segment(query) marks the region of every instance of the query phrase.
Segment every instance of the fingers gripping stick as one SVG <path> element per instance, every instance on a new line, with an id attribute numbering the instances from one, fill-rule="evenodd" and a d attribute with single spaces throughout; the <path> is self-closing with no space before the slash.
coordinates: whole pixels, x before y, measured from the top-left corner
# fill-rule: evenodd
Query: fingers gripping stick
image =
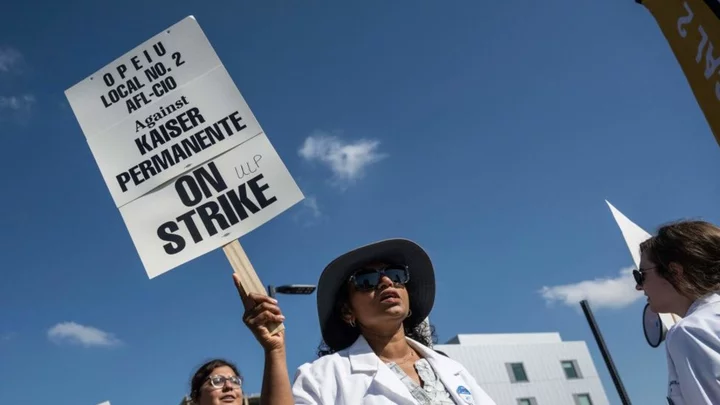
<path id="1" fill-rule="evenodd" d="M 241 289 L 242 301 L 247 300 L 248 294 L 253 293 L 268 295 L 244 250 L 241 246 L 238 240 L 234 241 L 224 246 L 223 249 L 235 273 L 239 276 Z M 284 329 L 284 325 L 280 323 L 267 324 L 268 329 L 273 336 Z"/>

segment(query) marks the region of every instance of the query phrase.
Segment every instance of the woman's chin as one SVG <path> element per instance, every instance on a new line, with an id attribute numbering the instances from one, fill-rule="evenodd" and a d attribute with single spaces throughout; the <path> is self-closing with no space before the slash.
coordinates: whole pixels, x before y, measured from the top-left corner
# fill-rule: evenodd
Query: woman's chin
<path id="1" fill-rule="evenodd" d="M 651 310 L 656 313 L 659 314 L 663 313 L 667 313 L 668 311 L 663 305 L 659 305 L 652 300 L 648 298 L 648 303 Z"/>
<path id="2" fill-rule="evenodd" d="M 405 319 L 407 315 L 407 311 L 400 305 L 392 305 L 394 306 L 389 306 L 383 309 L 382 314 L 383 314 L 383 318 L 387 319 L 391 319 L 395 321 L 401 321 Z"/>

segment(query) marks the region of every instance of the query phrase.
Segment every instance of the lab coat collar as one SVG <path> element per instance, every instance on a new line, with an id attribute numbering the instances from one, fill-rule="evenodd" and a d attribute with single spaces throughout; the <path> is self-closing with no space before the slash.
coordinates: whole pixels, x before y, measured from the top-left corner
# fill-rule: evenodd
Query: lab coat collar
<path id="1" fill-rule="evenodd" d="M 372 350 L 367 341 L 361 334 L 356 341 L 348 348 L 348 357 L 350 362 L 352 373 L 360 372 L 376 372 L 380 364 L 380 359 Z"/>
<path id="2" fill-rule="evenodd" d="M 393 400 L 397 404 L 415 404 L 415 401 L 406 387 L 388 366 L 380 360 L 378 356 L 374 353 L 365 338 L 360 336 L 348 350 L 348 355 L 352 372 L 365 372 L 374 374 L 374 382 L 384 387 L 389 399 Z M 468 403 L 466 399 L 461 400 L 457 391 L 458 387 L 463 387 L 464 382 L 461 376 L 462 366 L 458 363 L 440 354 L 420 343 L 410 338 L 406 338 L 409 344 L 429 362 L 452 396 L 457 403 Z"/>
<path id="3" fill-rule="evenodd" d="M 373 352 L 366 339 L 361 335 L 348 349 L 348 355 L 351 366 L 352 372 L 376 372 L 382 363 L 378 356 Z M 452 374 L 460 373 L 462 369 L 459 363 L 455 362 L 420 343 L 410 338 L 406 338 L 409 344 L 433 365 Z"/>
<path id="4" fill-rule="evenodd" d="M 365 338 L 360 336 L 352 346 L 348 350 L 348 356 L 350 363 L 352 373 L 367 373 L 372 375 L 373 383 L 382 388 L 385 396 L 393 403 L 403 405 L 415 404 L 415 400 L 400 379 L 394 373 L 372 350 Z"/>
<path id="5" fill-rule="evenodd" d="M 454 400 L 456 404 L 474 404 L 475 402 L 461 374 L 463 370 L 461 364 L 411 339 L 408 339 L 409 343 L 429 362 L 444 385 Z M 465 396 L 461 397 L 461 392 L 467 393 L 471 397 Z"/>
<path id="6" fill-rule="evenodd" d="M 432 365 L 435 370 L 443 370 L 449 374 L 456 375 L 462 371 L 461 365 L 445 356 L 442 355 L 422 344 L 412 339 L 407 338 L 410 345 L 422 355 Z"/>
<path id="7" fill-rule="evenodd" d="M 686 317 L 690 316 L 694 312 L 705 305 L 717 302 L 720 302 L 720 294 L 716 293 L 711 293 L 699 298 L 695 301 L 693 303 L 689 308 L 685 316 Z"/>

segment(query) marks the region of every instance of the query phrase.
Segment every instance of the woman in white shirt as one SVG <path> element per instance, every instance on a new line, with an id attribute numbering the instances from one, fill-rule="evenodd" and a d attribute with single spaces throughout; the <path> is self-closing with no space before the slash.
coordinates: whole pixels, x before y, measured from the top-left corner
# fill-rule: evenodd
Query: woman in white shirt
<path id="1" fill-rule="evenodd" d="M 720 297 L 717 293 L 720 289 L 720 227 L 701 221 L 684 221 L 660 227 L 657 235 L 642 243 L 640 247 L 641 255 L 640 269 L 633 271 L 637 288 L 645 292 L 651 309 L 657 313 L 675 313 L 683 318 L 668 331 L 665 344 L 668 364 L 668 385 L 667 398 L 669 404 L 686 405 L 720 404 Z"/>
<path id="2" fill-rule="evenodd" d="M 325 348 L 318 359 L 299 368 L 291 387 L 285 359 L 284 331 L 272 337 L 265 326 L 268 322 L 279 322 L 284 319 L 274 299 L 254 294 L 244 301 L 246 309 L 244 321 L 265 349 L 265 370 L 261 399 L 264 404 L 281 405 L 299 404 L 316 405 L 374 404 L 441 405 L 495 405 L 463 366 L 429 348 L 429 336 L 422 333 L 423 322 L 432 310 L 435 294 L 434 269 L 426 252 L 415 243 L 404 239 L 392 239 L 375 243 L 353 250 L 335 259 L 325 268 L 318 283 L 317 298 L 318 315 Z"/>

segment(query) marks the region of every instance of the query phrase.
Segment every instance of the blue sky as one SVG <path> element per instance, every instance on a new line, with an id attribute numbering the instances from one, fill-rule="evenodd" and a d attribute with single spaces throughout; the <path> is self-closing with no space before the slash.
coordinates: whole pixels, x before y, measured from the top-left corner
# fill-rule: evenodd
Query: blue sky
<path id="1" fill-rule="evenodd" d="M 718 223 L 720 151 L 666 42 L 648 11 L 630 0 L 457 2 L 366 1 L 362 2 L 240 1 L 71 2 L 32 0 L 6 4 L 0 29 L 0 178 L 4 191 L 0 204 L 0 264 L 0 403 L 93 405 L 109 399 L 113 405 L 150 405 L 180 402 L 194 368 L 209 357 L 222 356 L 237 361 L 246 376 L 247 392 L 259 391 L 263 353 L 241 321 L 242 307 L 232 284 L 230 267 L 222 251 L 213 252 L 149 281 L 62 91 L 185 16 L 194 14 L 282 158 L 309 199 L 241 239 L 264 283 L 315 283 L 323 266 L 340 252 L 374 240 L 398 236 L 412 238 L 427 248 L 437 268 L 438 296 L 431 318 L 442 342 L 459 333 L 528 332 L 559 331 L 565 340 L 587 340 L 612 403 L 620 403 L 575 298 L 588 296 L 633 402 L 663 403 L 666 389 L 665 354 L 646 345 L 640 324 L 643 301 L 629 291 L 622 269 L 633 263 L 604 199 L 650 232 L 666 221 L 694 216 Z M 281 296 L 287 326 L 290 369 L 312 359 L 319 339 L 314 297 Z M 333 164 L 339 153 L 353 151 L 353 164 Z M 323 140 L 325 148 L 303 148 L 308 139 Z"/>

